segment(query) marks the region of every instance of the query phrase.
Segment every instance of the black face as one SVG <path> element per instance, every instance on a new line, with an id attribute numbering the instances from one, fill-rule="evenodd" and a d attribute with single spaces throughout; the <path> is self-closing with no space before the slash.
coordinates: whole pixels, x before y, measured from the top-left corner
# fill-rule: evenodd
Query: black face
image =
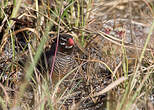
<path id="1" fill-rule="evenodd" d="M 59 51 L 65 53 L 69 54 L 72 53 L 72 52 L 74 45 L 74 41 L 72 36 L 67 34 L 60 34 L 59 39 L 59 48 L 58 46 Z M 71 53 L 69 53 L 69 52 L 70 52 Z"/>
<path id="2" fill-rule="evenodd" d="M 59 36 L 59 45 L 65 47 L 63 48 L 69 49 L 73 48 L 74 44 L 74 41 L 72 36 L 71 35 L 63 34 Z"/>

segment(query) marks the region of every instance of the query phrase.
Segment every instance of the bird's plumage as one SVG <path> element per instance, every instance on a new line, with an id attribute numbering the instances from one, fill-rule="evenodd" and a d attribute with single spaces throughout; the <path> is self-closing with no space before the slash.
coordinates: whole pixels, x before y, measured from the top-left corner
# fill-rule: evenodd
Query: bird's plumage
<path id="1" fill-rule="evenodd" d="M 73 52 L 74 45 L 74 41 L 72 36 L 67 34 L 60 34 L 59 37 L 58 47 L 57 44 L 56 45 L 57 41 L 58 40 L 54 40 L 54 43 L 52 43 L 51 47 L 47 52 L 46 50 L 44 56 L 43 60 L 46 59 L 48 68 L 50 74 L 51 70 L 53 66 L 52 76 L 53 76 L 52 80 L 56 80 L 61 78 L 59 77 L 62 77 L 71 70 L 72 70 L 74 64 L 74 60 L 72 52 Z M 43 61 L 43 66 L 45 66 L 45 61 Z M 57 52 L 54 50 L 56 50 L 56 46 L 57 48 Z M 55 52 L 56 52 L 56 56 L 55 57 Z M 55 58 L 55 61 L 54 59 Z"/>

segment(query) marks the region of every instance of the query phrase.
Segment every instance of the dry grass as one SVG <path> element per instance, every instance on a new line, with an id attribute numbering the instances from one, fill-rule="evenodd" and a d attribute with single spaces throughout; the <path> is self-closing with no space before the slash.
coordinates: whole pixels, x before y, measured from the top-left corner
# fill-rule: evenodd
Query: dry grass
<path id="1" fill-rule="evenodd" d="M 2 91 L 0 94 L 0 109 L 6 110 L 9 109 L 14 110 L 18 109 L 29 110 L 84 110 L 135 110 L 153 110 L 154 108 L 153 94 L 154 89 L 153 85 L 154 75 L 154 24 L 153 20 L 154 16 L 153 5 L 154 1 L 138 0 L 115 0 L 111 1 L 107 0 L 86 0 L 88 1 L 80 0 L 51 0 L 43 1 L 43 0 L 32 2 L 31 0 L 23 1 L 19 0 L 9 1 L 0 1 L 0 72 L 0 90 Z M 54 38 L 61 33 L 67 33 L 73 36 L 75 40 L 76 46 L 73 54 L 76 61 L 74 65 L 74 69 L 69 72 L 61 79 L 56 84 L 52 84 L 50 78 L 50 72 L 42 67 L 42 69 L 37 68 L 38 63 L 41 55 L 45 50 L 50 48 L 50 44 L 52 44 Z"/>

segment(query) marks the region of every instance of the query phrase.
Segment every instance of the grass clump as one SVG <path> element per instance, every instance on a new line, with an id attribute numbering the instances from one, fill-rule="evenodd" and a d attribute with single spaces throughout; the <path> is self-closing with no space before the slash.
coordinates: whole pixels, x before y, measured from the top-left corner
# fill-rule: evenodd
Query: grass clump
<path id="1" fill-rule="evenodd" d="M 23 1 L 19 0 L 9 1 L 0 1 L 0 72 L 0 90 L 2 91 L 0 94 L 0 109 L 20 109 L 29 110 L 33 109 L 40 110 L 55 110 L 59 109 L 64 110 L 66 109 L 71 110 L 75 109 L 86 110 L 129 110 L 140 109 L 153 110 L 152 105 L 153 103 L 151 99 L 153 88 L 153 69 L 154 59 L 153 55 L 154 49 L 153 45 L 154 37 L 153 29 L 154 29 L 152 0 L 148 2 L 139 0 L 133 1 L 121 1 L 115 0 L 111 1 L 77 0 L 49 0 Z M 73 52 L 73 57 L 75 60 L 74 68 L 69 72 L 54 85 L 51 81 L 51 75 L 48 67 L 38 67 L 42 55 L 47 49 L 51 48 L 51 45 L 54 41 L 61 33 L 66 33 L 72 35 L 75 41 L 75 48 Z"/>

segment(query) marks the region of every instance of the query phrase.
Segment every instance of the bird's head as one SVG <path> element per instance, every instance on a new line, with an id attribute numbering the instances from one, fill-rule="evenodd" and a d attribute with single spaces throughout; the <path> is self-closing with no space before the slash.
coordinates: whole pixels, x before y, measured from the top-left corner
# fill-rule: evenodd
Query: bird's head
<path id="1" fill-rule="evenodd" d="M 60 52 L 67 53 L 67 54 L 71 54 L 73 50 L 74 46 L 75 45 L 74 40 L 72 36 L 68 34 L 60 34 L 59 37 L 59 46 L 58 44 L 59 48 L 58 46 Z"/>

